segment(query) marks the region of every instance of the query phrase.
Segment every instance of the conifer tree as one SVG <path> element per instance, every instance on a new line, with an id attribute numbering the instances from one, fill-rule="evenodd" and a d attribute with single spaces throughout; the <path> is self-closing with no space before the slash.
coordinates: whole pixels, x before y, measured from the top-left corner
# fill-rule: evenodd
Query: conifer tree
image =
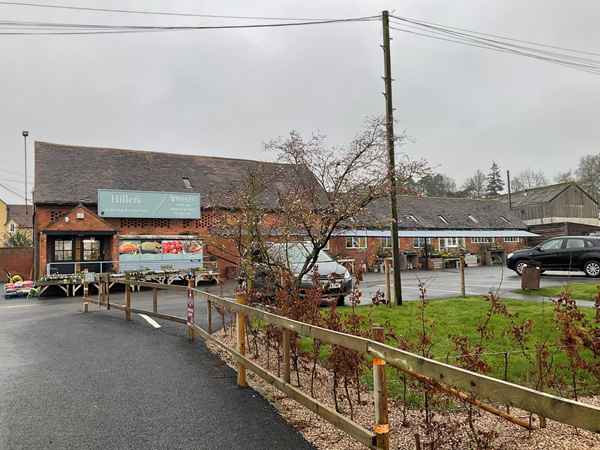
<path id="1" fill-rule="evenodd" d="M 487 180 L 486 197 L 488 198 L 495 197 L 500 195 L 504 188 L 504 182 L 501 176 L 499 166 L 493 161 L 490 172 L 487 176 Z"/>

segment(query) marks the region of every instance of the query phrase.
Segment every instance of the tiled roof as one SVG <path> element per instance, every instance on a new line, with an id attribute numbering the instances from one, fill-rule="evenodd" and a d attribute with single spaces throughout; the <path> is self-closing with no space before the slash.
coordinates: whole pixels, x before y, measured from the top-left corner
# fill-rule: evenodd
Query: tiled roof
<path id="1" fill-rule="evenodd" d="M 409 196 L 399 196 L 397 202 L 399 219 L 398 223 L 399 229 L 446 229 L 459 230 L 463 229 L 476 230 L 494 229 L 498 230 L 507 229 L 527 229 L 527 225 L 510 210 L 508 206 L 496 200 L 489 200 L 450 198 L 420 197 Z M 368 208 L 368 214 L 366 220 L 372 223 L 384 224 L 389 223 L 389 201 L 385 198 L 371 203 Z"/>
<path id="2" fill-rule="evenodd" d="M 265 193 L 261 201 L 266 208 L 277 208 L 278 190 L 289 190 L 296 175 L 295 166 L 284 164 L 270 163 L 239 159 L 103 148 L 71 146 L 39 142 L 35 142 L 35 184 L 34 203 L 97 204 L 99 189 L 200 193 L 202 206 L 207 205 L 216 200 L 219 193 L 229 190 L 232 186 L 240 183 L 244 172 L 259 167 L 277 172 L 276 178 L 273 183 L 274 188 Z M 188 189 L 184 183 L 184 178 L 188 178 L 192 188 Z M 228 205 L 214 205 L 227 207 Z"/>
<path id="3" fill-rule="evenodd" d="M 7 205 L 7 222 L 13 220 L 17 223 L 19 227 L 28 228 L 33 228 L 32 206 L 30 205 L 24 206 L 26 205 Z"/>
<path id="4" fill-rule="evenodd" d="M 553 200 L 570 187 L 573 186 L 579 189 L 587 195 L 590 196 L 583 189 L 574 182 L 567 182 L 546 186 L 511 193 L 511 203 L 513 208 L 532 205 L 537 205 L 549 202 Z M 508 195 L 504 195 L 497 198 L 502 202 L 508 204 Z M 596 202 L 593 198 L 589 197 L 595 202 Z"/>

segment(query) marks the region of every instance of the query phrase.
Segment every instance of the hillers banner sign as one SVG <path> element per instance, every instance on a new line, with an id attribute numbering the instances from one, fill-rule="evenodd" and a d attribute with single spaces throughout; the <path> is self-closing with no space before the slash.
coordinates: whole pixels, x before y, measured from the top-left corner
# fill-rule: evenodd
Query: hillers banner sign
<path id="1" fill-rule="evenodd" d="M 200 194 L 194 193 L 181 193 L 159 192 L 114 190 L 99 189 L 98 194 L 98 215 L 102 217 L 137 218 L 167 218 L 200 219 Z"/>

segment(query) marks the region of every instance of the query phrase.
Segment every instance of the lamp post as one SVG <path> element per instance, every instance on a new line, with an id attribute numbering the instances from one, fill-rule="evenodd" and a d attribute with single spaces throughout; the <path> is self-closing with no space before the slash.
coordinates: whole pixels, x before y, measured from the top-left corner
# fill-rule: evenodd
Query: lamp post
<path id="1" fill-rule="evenodd" d="M 24 138 L 24 145 L 25 165 L 25 207 L 26 205 L 25 211 L 27 215 L 27 157 L 26 155 L 27 151 L 27 147 L 26 143 L 28 135 L 29 135 L 28 131 L 23 131 L 22 134 Z"/>

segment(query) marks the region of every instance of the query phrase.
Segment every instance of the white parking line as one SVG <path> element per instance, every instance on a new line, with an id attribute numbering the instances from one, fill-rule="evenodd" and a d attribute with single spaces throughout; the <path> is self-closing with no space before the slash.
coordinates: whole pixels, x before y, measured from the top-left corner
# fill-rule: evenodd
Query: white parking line
<path id="1" fill-rule="evenodd" d="M 25 305 L 20 305 L 4 306 L 0 307 L 0 309 L 4 309 L 15 308 L 28 307 L 39 306 L 41 305 L 35 304 L 27 304 Z"/>
<path id="2" fill-rule="evenodd" d="M 148 316 L 143 314 L 138 314 L 143 318 L 155 328 L 161 328 L 161 327 L 158 323 Z"/>

